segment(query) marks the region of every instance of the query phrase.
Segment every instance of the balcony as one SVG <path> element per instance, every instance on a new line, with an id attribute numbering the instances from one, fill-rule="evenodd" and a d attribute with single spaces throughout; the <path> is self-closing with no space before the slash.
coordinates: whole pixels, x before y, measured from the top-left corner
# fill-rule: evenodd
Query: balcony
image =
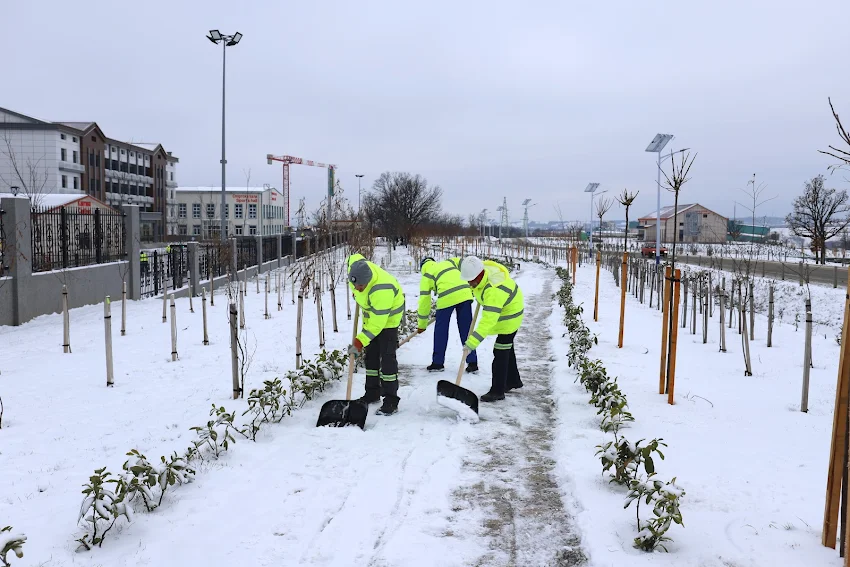
<path id="1" fill-rule="evenodd" d="M 177 182 L 176 181 L 172 181 L 168 180 L 170 181 L 166 181 L 166 187 L 171 188 L 176 188 L 179 186 Z"/>
<path id="2" fill-rule="evenodd" d="M 64 161 L 59 161 L 58 169 L 62 170 L 77 173 L 85 173 L 85 166 L 81 164 L 68 162 Z"/>

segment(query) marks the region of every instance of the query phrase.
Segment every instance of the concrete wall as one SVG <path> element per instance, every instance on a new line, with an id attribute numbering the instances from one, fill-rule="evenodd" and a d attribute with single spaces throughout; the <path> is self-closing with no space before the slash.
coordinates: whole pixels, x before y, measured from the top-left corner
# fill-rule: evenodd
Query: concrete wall
<path id="1" fill-rule="evenodd" d="M 68 291 L 69 307 L 74 308 L 103 302 L 106 295 L 110 295 L 113 301 L 120 301 L 122 289 L 122 271 L 127 272 L 129 268 L 128 263 L 124 261 L 51 272 L 42 272 L 33 274 L 29 284 L 29 290 L 25 297 L 25 303 L 21 306 L 22 312 L 29 319 L 41 315 L 62 312 L 62 286 L 66 284 Z"/>
<path id="2" fill-rule="evenodd" d="M 13 316 L 14 315 L 12 310 L 14 293 L 13 292 L 13 279 L 9 277 L 0 278 L 0 325 L 12 325 L 14 321 Z"/>

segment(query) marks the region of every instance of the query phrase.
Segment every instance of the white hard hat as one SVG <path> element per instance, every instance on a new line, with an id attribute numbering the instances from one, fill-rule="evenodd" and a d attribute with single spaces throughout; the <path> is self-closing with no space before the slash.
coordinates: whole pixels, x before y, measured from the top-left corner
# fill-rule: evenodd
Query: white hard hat
<path id="1" fill-rule="evenodd" d="M 469 256 L 464 258 L 460 266 L 461 276 L 464 281 L 471 281 L 477 278 L 484 270 L 484 265 L 481 259 L 475 256 Z"/>

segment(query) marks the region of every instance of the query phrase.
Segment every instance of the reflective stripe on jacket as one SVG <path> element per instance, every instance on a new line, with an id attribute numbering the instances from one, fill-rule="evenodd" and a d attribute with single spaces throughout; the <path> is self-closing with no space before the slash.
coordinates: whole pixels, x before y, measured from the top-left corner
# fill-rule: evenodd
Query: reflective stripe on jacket
<path id="1" fill-rule="evenodd" d="M 513 333 L 519 329 L 523 320 L 524 306 L 524 298 L 519 286 L 511 279 L 508 270 L 500 264 L 489 260 L 484 260 L 484 275 L 478 285 L 473 289 L 473 293 L 481 308 L 481 314 L 478 324 L 467 340 L 466 346 L 472 350 L 476 349 L 486 336 Z"/>
<path id="2" fill-rule="evenodd" d="M 418 328 L 426 328 L 430 318 L 431 304 L 431 293 L 436 291 L 437 299 L 436 309 L 444 309 L 472 299 L 473 295 L 468 283 L 462 279 L 459 270 L 453 262 L 447 261 L 430 261 L 425 263 L 422 268 L 422 277 L 420 281 L 420 289 L 418 311 Z"/>
<path id="3" fill-rule="evenodd" d="M 365 348 L 384 329 L 398 327 L 404 314 L 405 306 L 405 298 L 401 287 L 395 277 L 376 265 L 367 261 L 372 273 L 372 278 L 362 292 L 354 290 L 355 301 L 360 305 L 363 315 L 363 325 L 361 331 L 356 337 Z"/>

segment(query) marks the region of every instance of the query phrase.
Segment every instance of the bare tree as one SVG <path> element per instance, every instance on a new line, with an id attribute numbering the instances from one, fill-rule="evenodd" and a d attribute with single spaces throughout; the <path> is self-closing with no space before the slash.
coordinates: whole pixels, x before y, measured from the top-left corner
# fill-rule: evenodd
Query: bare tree
<path id="1" fill-rule="evenodd" d="M 616 201 L 625 208 L 625 219 L 626 223 L 624 235 L 624 252 L 626 252 L 628 248 L 629 215 L 629 209 L 634 202 L 639 192 L 630 192 L 624 188 L 623 192 L 616 197 Z"/>
<path id="2" fill-rule="evenodd" d="M 786 215 L 786 222 L 796 236 L 811 239 L 813 248 L 816 252 L 817 263 L 824 264 L 825 260 L 826 241 L 833 236 L 842 232 L 850 223 L 850 204 L 847 192 L 825 187 L 823 175 L 819 175 L 806 182 L 804 194 L 796 198 L 793 203 L 792 213 Z"/>
<path id="3" fill-rule="evenodd" d="M 829 144 L 829 150 L 819 150 L 820 153 L 827 155 L 840 161 L 840 163 L 830 167 L 832 170 L 850 165 L 850 151 L 841 149 Z M 835 123 L 837 132 L 840 138 L 847 146 L 850 150 L 850 133 L 846 130 L 841 121 L 838 114 L 834 108 L 830 98 L 828 99 L 830 107 Z"/>
<path id="4" fill-rule="evenodd" d="M 602 236 L 602 230 L 603 228 L 602 223 L 603 217 L 610 209 L 613 205 L 614 201 L 613 199 L 604 197 L 600 197 L 596 204 L 596 214 L 599 218 L 600 232 L 600 237 L 599 241 L 601 246 L 603 241 Z"/>
<path id="5" fill-rule="evenodd" d="M 407 242 L 419 227 L 433 219 L 441 212 L 440 200 L 443 192 L 438 186 L 428 186 L 426 179 L 421 176 L 403 172 L 384 172 L 373 184 L 374 199 L 366 199 L 377 222 L 388 237 L 401 237 Z"/>
<path id="6" fill-rule="evenodd" d="M 16 152 L 12 139 L 5 128 L 1 128 L 3 133 L 2 141 L 0 145 L 0 154 L 9 164 L 11 171 L 11 176 L 7 177 L 0 174 L 0 178 L 6 186 L 20 186 L 21 193 L 29 198 L 34 207 L 40 206 L 45 195 L 53 192 L 53 187 L 47 187 L 49 176 L 47 169 L 43 164 L 44 155 L 36 159 L 29 157 L 21 159 Z"/>
<path id="7" fill-rule="evenodd" d="M 671 154 L 671 173 L 669 174 L 662 169 L 667 189 L 674 193 L 674 222 L 673 241 L 671 263 L 671 270 L 675 270 L 676 247 L 678 234 L 678 204 L 679 194 L 683 186 L 690 180 L 689 173 L 696 156 L 696 153 L 692 158 L 689 152 L 681 152 L 680 162 L 677 165 L 675 156 Z"/>

